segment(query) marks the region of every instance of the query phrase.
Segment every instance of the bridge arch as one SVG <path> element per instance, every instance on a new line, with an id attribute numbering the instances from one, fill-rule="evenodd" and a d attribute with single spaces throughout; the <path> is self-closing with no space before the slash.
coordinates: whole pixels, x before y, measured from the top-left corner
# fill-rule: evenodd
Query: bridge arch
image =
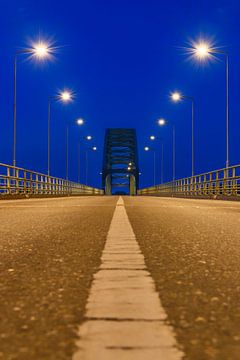
<path id="1" fill-rule="evenodd" d="M 139 171 L 136 134 L 135 129 L 117 128 L 115 129 L 107 129 L 105 135 L 102 177 L 102 184 L 106 195 L 117 194 L 125 194 L 136 195 L 139 184 Z"/>

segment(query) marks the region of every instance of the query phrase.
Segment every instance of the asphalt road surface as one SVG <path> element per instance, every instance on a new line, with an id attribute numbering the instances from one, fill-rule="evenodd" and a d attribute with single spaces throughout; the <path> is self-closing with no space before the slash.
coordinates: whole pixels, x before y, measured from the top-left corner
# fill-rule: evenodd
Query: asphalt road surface
<path id="1" fill-rule="evenodd" d="M 163 306 L 176 333 L 178 342 L 182 347 L 186 355 L 184 359 L 199 360 L 215 359 L 220 360 L 240 360 L 240 203 L 223 201 L 182 199 L 147 197 L 139 197 L 137 198 L 126 198 L 125 202 L 128 215 L 141 249 L 145 257 L 146 264 L 156 284 Z"/>
<path id="2" fill-rule="evenodd" d="M 1 275 L 0 290 L 0 360 L 70 360 L 76 350 L 77 330 L 84 318 L 85 307 L 92 283 L 93 274 L 98 271 L 101 261 L 101 257 L 118 197 L 76 197 L 72 198 L 14 200 L 0 202 L 0 268 Z M 240 203 L 235 202 L 147 197 L 123 197 L 129 219 L 146 262 L 147 268 L 154 280 L 169 323 L 173 327 L 178 345 L 185 355 L 185 360 L 240 360 Z"/>
<path id="3" fill-rule="evenodd" d="M 100 259 L 113 213 L 117 198 L 88 197 L 72 198 L 0 201 L 0 266 L 1 277 L 0 288 L 0 359 L 7 360 L 70 360 L 74 351 L 77 327 L 82 320 L 86 301 L 93 274 L 98 268 L 100 264 Z"/>

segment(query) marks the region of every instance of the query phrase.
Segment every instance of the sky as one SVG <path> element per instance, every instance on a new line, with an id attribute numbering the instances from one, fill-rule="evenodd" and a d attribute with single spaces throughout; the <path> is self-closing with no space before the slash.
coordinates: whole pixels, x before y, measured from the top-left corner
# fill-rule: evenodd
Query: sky
<path id="1" fill-rule="evenodd" d="M 89 167 L 88 180 L 92 186 L 101 186 L 101 175 L 104 136 L 105 128 L 124 127 L 137 128 L 138 146 L 141 176 L 140 187 L 153 185 L 153 151 L 144 152 L 144 145 L 156 151 L 156 182 L 160 183 L 161 140 L 164 145 L 164 182 L 172 179 L 172 159 L 171 122 L 176 125 L 176 178 L 191 176 L 191 104 L 187 101 L 172 103 L 169 98 L 169 93 L 176 89 L 195 99 L 195 172 L 200 173 L 224 167 L 226 159 L 225 70 L 225 56 L 219 55 L 212 61 L 201 65 L 189 58 L 186 48 L 200 37 L 206 39 L 229 54 L 230 84 L 230 165 L 240 163 L 240 30 L 239 26 L 240 4 L 237 0 L 204 0 L 200 1 L 184 0 L 114 0 L 44 0 L 40 1 L 26 0 L 0 0 L 0 28 L 1 36 L 0 59 L 0 163 L 12 163 L 13 106 L 13 59 L 16 51 L 27 47 L 38 38 L 50 41 L 57 49 L 52 60 L 44 63 L 37 63 L 24 55 L 18 56 L 17 91 L 17 165 L 25 168 L 47 173 L 47 115 L 48 97 L 56 95 L 59 90 L 66 88 L 74 90 L 75 98 L 71 104 L 54 103 L 52 107 L 51 142 L 52 157 L 51 162 L 52 175 L 65 178 L 66 146 L 66 124 L 70 123 L 69 139 L 70 143 L 69 178 L 76 181 L 78 173 L 78 141 L 81 145 L 81 182 L 85 182 L 85 152 L 88 151 Z M 97 146 L 98 150 L 93 152 L 83 136 L 93 135 L 92 145 Z M 166 118 L 169 123 L 164 128 L 157 126 L 156 120 L 160 117 Z M 79 117 L 84 118 L 85 124 L 80 128 L 73 123 Z M 149 140 L 150 134 L 158 137 L 153 144 Z"/>

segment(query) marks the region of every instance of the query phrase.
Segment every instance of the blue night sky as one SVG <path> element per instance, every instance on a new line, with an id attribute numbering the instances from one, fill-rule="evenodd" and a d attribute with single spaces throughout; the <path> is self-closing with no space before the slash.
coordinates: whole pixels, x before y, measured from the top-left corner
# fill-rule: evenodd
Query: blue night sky
<path id="1" fill-rule="evenodd" d="M 165 148 L 164 181 L 170 180 L 172 176 L 171 149 L 171 127 L 159 128 L 156 124 L 157 117 L 164 117 L 176 124 L 177 161 L 176 177 L 180 178 L 191 175 L 191 108 L 188 102 L 175 104 L 169 101 L 168 93 L 176 89 L 194 98 L 196 103 L 196 173 L 224 167 L 225 163 L 225 66 L 223 57 L 204 66 L 199 66 L 188 58 L 183 47 L 188 45 L 189 40 L 204 37 L 214 39 L 214 45 L 228 52 L 230 57 L 230 164 L 240 163 L 240 26 L 240 4 L 235 0 L 204 0 L 200 1 L 184 0 L 123 0 L 119 1 L 105 0 L 40 0 L 0 0 L 0 26 L 1 38 L 0 61 L 0 162 L 12 163 L 13 103 L 13 59 L 15 51 L 28 45 L 30 40 L 41 38 L 54 40 L 54 45 L 60 47 L 53 61 L 43 64 L 30 61 L 24 56 L 18 57 L 17 165 L 47 173 L 47 109 L 48 97 L 56 94 L 57 90 L 67 87 L 76 91 L 76 100 L 69 105 L 57 103 L 53 104 L 52 131 L 52 175 L 65 177 L 65 124 L 82 116 L 87 122 L 81 129 L 73 125 L 70 130 L 70 178 L 77 181 L 77 141 L 83 136 L 90 134 L 95 138 L 92 144 L 98 146 L 98 153 L 89 153 L 89 183 L 100 187 L 104 132 L 107 127 L 132 127 L 137 129 L 142 186 L 153 184 L 153 153 L 144 153 L 143 147 L 150 144 L 148 136 L 153 134 L 163 139 Z M 156 142 L 158 183 L 160 178 L 160 143 Z M 84 154 L 87 144 L 82 142 L 82 181 L 84 181 Z"/>

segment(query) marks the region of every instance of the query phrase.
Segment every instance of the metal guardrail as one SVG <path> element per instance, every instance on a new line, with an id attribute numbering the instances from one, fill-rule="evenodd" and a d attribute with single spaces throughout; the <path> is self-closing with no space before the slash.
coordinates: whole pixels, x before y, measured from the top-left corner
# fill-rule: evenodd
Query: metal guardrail
<path id="1" fill-rule="evenodd" d="M 73 182 L 67 180 L 28 170 L 22 168 L 4 164 L 0 162 L 0 197 L 4 195 L 75 195 L 79 194 L 88 195 L 103 195 L 103 190 Z"/>
<path id="2" fill-rule="evenodd" d="M 142 195 L 177 196 L 181 196 L 192 197 L 196 196 L 209 197 L 240 197 L 240 165 L 236 165 L 230 167 L 217 170 L 174 181 L 151 187 L 145 188 L 138 191 L 138 195 Z"/>

